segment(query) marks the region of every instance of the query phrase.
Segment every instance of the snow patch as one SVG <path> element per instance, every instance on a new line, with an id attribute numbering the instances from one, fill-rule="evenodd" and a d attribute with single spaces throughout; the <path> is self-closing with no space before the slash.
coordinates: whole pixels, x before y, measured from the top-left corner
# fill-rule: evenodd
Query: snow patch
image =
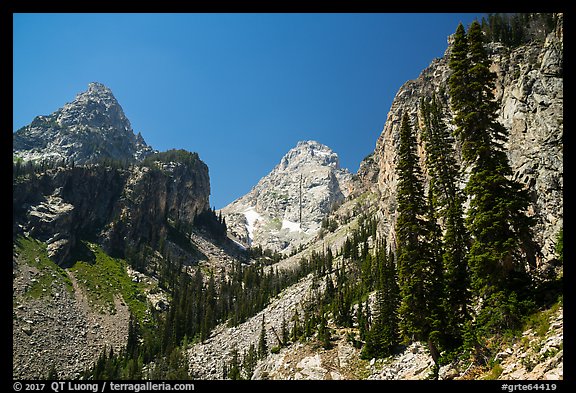
<path id="1" fill-rule="evenodd" d="M 283 219 L 281 229 L 288 229 L 290 233 L 291 232 L 301 232 L 302 230 L 300 224 L 300 223 L 293 222 L 285 219 Z"/>
<path id="2" fill-rule="evenodd" d="M 262 217 L 257 211 L 256 213 L 255 207 L 250 207 L 243 212 L 247 221 L 246 228 L 248 232 L 248 244 L 251 245 L 253 241 L 253 232 L 257 221 L 262 219 Z"/>
<path id="3" fill-rule="evenodd" d="M 312 155 L 317 156 L 322 156 L 327 157 L 333 155 L 333 152 L 329 152 L 321 150 L 315 149 L 312 150 Z"/>

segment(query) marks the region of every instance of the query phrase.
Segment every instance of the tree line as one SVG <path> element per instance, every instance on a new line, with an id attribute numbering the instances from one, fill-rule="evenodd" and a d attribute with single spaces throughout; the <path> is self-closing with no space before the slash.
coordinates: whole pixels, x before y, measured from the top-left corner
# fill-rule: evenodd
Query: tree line
<path id="1" fill-rule="evenodd" d="M 526 43 L 532 40 L 544 40 L 547 35 L 556 28 L 558 21 L 554 14 L 550 13 L 514 13 L 510 14 L 504 13 L 494 13 L 482 18 L 481 22 L 481 28 L 489 42 L 500 42 L 505 45 L 513 48 Z"/>

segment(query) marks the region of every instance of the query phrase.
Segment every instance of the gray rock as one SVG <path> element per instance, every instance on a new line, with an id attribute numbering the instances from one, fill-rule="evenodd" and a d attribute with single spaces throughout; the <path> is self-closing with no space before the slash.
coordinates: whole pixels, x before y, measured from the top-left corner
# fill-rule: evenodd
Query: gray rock
<path id="1" fill-rule="evenodd" d="M 110 89 L 99 83 L 89 83 L 88 90 L 77 95 L 75 99 L 50 115 L 46 116 L 38 116 L 28 125 L 14 133 L 13 144 L 13 155 L 27 160 L 37 161 L 54 160 L 67 160 L 79 164 L 94 162 L 103 158 L 132 161 L 141 159 L 153 152 L 151 148 L 147 146 L 141 134 L 135 135 L 130 124 L 123 111 Z"/>
<path id="2" fill-rule="evenodd" d="M 26 324 L 21 328 L 23 332 L 27 334 L 28 336 L 32 335 L 33 331 L 32 326 L 30 324 Z"/>
<path id="3" fill-rule="evenodd" d="M 314 141 L 301 141 L 282 158 L 279 163 L 269 174 L 262 178 L 250 192 L 222 209 L 230 233 L 245 246 L 258 245 L 265 249 L 289 252 L 312 238 L 320 229 L 322 221 L 335 204 L 342 202 L 348 196 L 352 177 L 348 170 L 340 168 L 338 155 L 326 146 Z"/>

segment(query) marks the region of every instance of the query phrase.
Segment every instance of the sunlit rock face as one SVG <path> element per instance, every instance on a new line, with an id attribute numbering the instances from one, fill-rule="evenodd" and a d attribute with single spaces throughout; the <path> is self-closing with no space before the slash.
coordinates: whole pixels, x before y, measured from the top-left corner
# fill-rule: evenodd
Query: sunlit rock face
<path id="1" fill-rule="evenodd" d="M 301 141 L 285 155 L 271 172 L 260 180 L 250 192 L 222 209 L 230 233 L 239 242 L 245 246 L 257 246 L 275 251 L 289 251 L 310 239 L 319 231 L 323 219 L 334 205 L 343 201 L 349 193 L 352 176 L 346 169 L 340 168 L 338 155 L 328 147 L 315 141 Z"/>
<path id="2" fill-rule="evenodd" d="M 110 159 L 124 161 L 137 161 L 152 153 L 152 149 L 148 146 L 140 134 L 135 135 L 129 121 L 125 115 L 122 108 L 109 88 L 100 83 L 94 82 L 89 84 L 88 90 L 77 95 L 75 99 L 50 115 L 38 116 L 28 125 L 23 127 L 13 134 L 13 156 L 37 162 L 48 161 L 65 161 L 80 164 L 96 162 L 103 159 Z"/>

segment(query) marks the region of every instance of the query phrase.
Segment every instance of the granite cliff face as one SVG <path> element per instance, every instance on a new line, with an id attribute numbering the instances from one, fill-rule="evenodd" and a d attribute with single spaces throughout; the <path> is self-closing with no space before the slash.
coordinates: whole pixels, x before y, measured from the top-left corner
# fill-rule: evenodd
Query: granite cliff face
<path id="1" fill-rule="evenodd" d="M 105 158 L 124 161 L 137 161 L 152 153 L 152 149 L 147 145 L 140 133 L 135 136 L 129 121 L 124 114 L 123 110 L 110 89 L 100 83 L 94 82 L 89 84 L 88 90 L 77 95 L 75 99 L 50 115 L 44 116 L 37 116 L 31 123 L 15 132 L 13 136 L 13 155 L 25 160 L 38 161 L 60 161 L 64 160 L 80 164 L 97 161 Z"/>
<path id="2" fill-rule="evenodd" d="M 21 234 L 46 242 L 49 256 L 61 265 L 69 261 L 71 252 L 82 238 L 97 239 L 110 253 L 122 255 L 126 247 L 147 244 L 153 247 L 166 236 L 168 225 L 178 223 L 191 226 L 196 215 L 209 207 L 210 186 L 207 167 L 195 153 L 180 151 L 182 159 L 166 160 L 163 153 L 152 156 L 143 164 L 123 168 L 100 165 L 65 167 L 48 170 L 40 174 L 23 176 L 14 183 L 13 202 L 14 209 L 13 232 L 15 236 Z"/>
<path id="3" fill-rule="evenodd" d="M 560 18 L 559 27 L 548 35 L 544 41 L 536 41 L 511 49 L 496 43 L 489 44 L 488 49 L 492 63 L 491 70 L 497 74 L 495 97 L 500 106 L 499 121 L 509 130 L 508 155 L 515 178 L 528 188 L 532 198 L 530 213 L 536 217 L 537 223 L 534 229 L 535 240 L 540 248 L 539 266 L 545 268 L 548 263 L 554 260 L 554 244 L 563 222 L 563 40 L 562 22 Z M 397 176 L 396 167 L 401 113 L 408 112 L 415 127 L 419 144 L 418 153 L 425 173 L 425 153 L 421 140 L 420 120 L 418 110 L 420 97 L 431 97 L 434 92 L 443 104 L 446 116 L 446 124 L 451 127 L 452 114 L 448 102 L 447 83 L 450 73 L 448 62 L 450 45 L 444 56 L 435 60 L 414 80 L 408 81 L 400 88 L 393 101 L 383 130 L 376 143 L 375 152 L 362 162 L 358 174 L 359 182 L 354 194 L 369 190 L 378 193 L 383 218 L 381 228 L 388 239 L 388 244 L 394 244 L 395 233 Z"/>
<path id="4" fill-rule="evenodd" d="M 49 256 L 60 264 L 66 264 L 80 239 L 96 239 L 112 254 L 123 255 L 126 248 L 146 244 L 154 247 L 166 236 L 168 225 L 192 225 L 197 214 L 209 208 L 210 189 L 208 169 L 196 154 L 180 150 L 158 153 L 146 144 L 140 134 L 134 135 L 130 123 L 110 89 L 99 83 L 90 83 L 87 91 L 79 94 L 75 100 L 48 116 L 39 116 L 29 125 L 15 132 L 13 139 L 13 156 L 18 162 L 13 185 L 13 235 L 17 236 L 22 234 L 46 242 Z M 37 163 L 53 163 L 42 170 L 30 171 L 27 167 L 29 161 Z"/>
<path id="5" fill-rule="evenodd" d="M 301 141 L 285 155 L 277 166 L 267 175 L 247 194 L 222 209 L 230 234 L 245 246 L 258 245 L 265 249 L 277 251 L 289 250 L 312 238 L 320 229 L 322 220 L 334 205 L 343 201 L 348 194 L 352 176 L 346 169 L 340 169 L 338 155 L 326 146 L 314 141 Z"/>

